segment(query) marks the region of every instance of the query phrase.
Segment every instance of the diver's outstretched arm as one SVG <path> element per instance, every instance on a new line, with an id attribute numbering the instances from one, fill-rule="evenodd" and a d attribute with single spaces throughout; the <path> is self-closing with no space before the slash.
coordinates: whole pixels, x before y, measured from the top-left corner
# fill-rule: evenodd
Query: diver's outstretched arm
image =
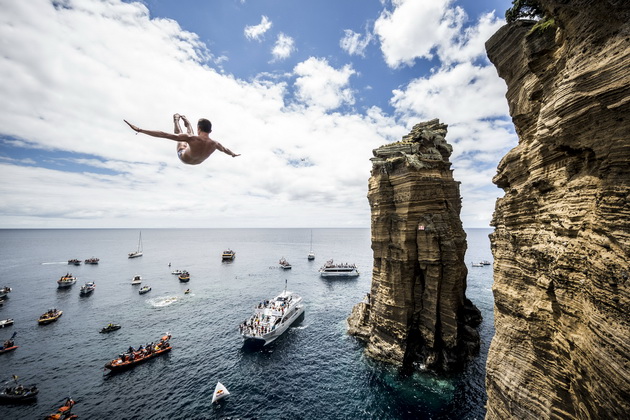
<path id="1" fill-rule="evenodd" d="M 124 121 L 130 128 L 138 133 L 146 134 L 147 135 L 160 138 L 164 138 L 176 141 L 186 141 L 190 136 L 187 134 L 182 133 L 178 134 L 174 134 L 168 133 L 161 131 L 149 130 L 141 129 L 125 120 Z"/>

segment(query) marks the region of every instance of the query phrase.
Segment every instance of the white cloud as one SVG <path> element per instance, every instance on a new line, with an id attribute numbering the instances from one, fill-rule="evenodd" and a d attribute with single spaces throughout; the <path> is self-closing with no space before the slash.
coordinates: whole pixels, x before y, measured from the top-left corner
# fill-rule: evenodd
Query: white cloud
<path id="1" fill-rule="evenodd" d="M 340 41 L 340 47 L 350 55 L 354 55 L 365 56 L 365 50 L 372 40 L 372 34 L 369 32 L 364 36 L 351 30 L 347 29 L 344 32 L 344 37 Z"/>
<path id="2" fill-rule="evenodd" d="M 384 10 L 376 21 L 374 27 L 375 34 L 379 37 L 383 54 L 387 65 L 393 68 L 405 65 L 411 66 L 416 58 L 432 58 L 434 49 L 443 42 L 451 40 L 460 31 L 465 15 L 464 11 L 460 7 L 448 8 L 453 0 L 394 0 L 394 11 Z"/>
<path id="3" fill-rule="evenodd" d="M 244 34 L 248 39 L 253 40 L 261 41 L 265 33 L 272 27 L 272 23 L 264 14 L 261 18 L 261 23 L 257 25 L 250 26 L 246 26 L 244 30 Z"/>
<path id="4" fill-rule="evenodd" d="M 491 66 L 479 66 L 466 62 L 450 67 L 443 67 L 430 76 L 414 79 L 403 89 L 395 90 L 391 101 L 397 112 L 403 115 L 405 119 L 438 117 L 451 123 L 466 122 L 470 123 L 489 118 L 505 117 L 508 113 L 508 108 L 504 97 L 506 88 L 504 82 L 497 77 L 495 68 Z"/>
<path id="5" fill-rule="evenodd" d="M 290 37 L 282 33 L 280 33 L 277 38 L 276 42 L 272 50 L 272 54 L 274 58 L 274 61 L 283 60 L 289 57 L 296 49 L 293 38 Z"/>
<path id="6" fill-rule="evenodd" d="M 20 159 L 0 159 L 0 178 L 13 180 L 0 184 L 0 227 L 194 227 L 355 226 L 358 219 L 369 226 L 369 208 L 366 198 L 372 149 L 401 138 L 418 121 L 439 117 L 449 125 L 448 141 L 457 145 L 453 156 L 456 179 L 463 181 L 462 190 L 473 195 L 465 199 L 464 210 L 471 209 L 469 198 L 474 196 L 474 205 L 486 209 L 498 192 L 489 181 L 511 134 L 509 123 L 495 117 L 507 114 L 503 83 L 490 68 L 469 61 L 479 56 L 480 41 L 497 21 L 489 15 L 463 35 L 450 36 L 449 42 L 430 41 L 431 47 L 396 50 L 393 41 L 410 42 L 416 38 L 384 24 L 379 35 L 392 67 L 418 59 L 423 51 L 457 57 L 426 77 L 420 77 L 396 90 L 391 100 L 397 114 L 393 116 L 374 106 L 363 114 L 339 113 L 338 108 L 356 103 L 351 81 L 356 72 L 351 64 L 335 68 L 325 58 L 312 57 L 296 65 L 292 74 L 262 74 L 248 82 L 216 69 L 225 57 L 209 50 L 194 33 L 186 32 L 173 20 L 150 18 L 147 8 L 139 2 L 67 0 L 58 9 L 45 0 L 5 3 L 0 19 L 0 96 L 11 99 L 0 104 L 0 134 L 6 138 L 4 148 L 17 147 L 29 154 Z M 213 120 L 213 137 L 242 156 L 235 159 L 218 152 L 201 166 L 185 166 L 175 157 L 175 142 L 134 134 L 122 121 L 123 117 L 143 128 L 172 131 L 172 113 L 186 114 L 192 120 L 203 116 Z M 37 167 L 37 155 L 55 151 L 65 155 L 67 167 L 77 164 L 88 169 L 80 173 Z M 281 33 L 275 59 L 286 59 L 295 51 L 294 40 Z M 407 12 L 418 11 L 412 3 L 400 1 L 394 4 L 410 8 Z M 470 220 L 489 219 L 491 210 L 483 217 L 470 212 Z M 442 7 L 443 21 L 456 21 Z M 389 18 L 401 19 L 397 8 Z M 67 200 L 67 206 L 55 206 L 60 199 Z M 75 152 L 89 155 L 79 159 Z"/>
<path id="7" fill-rule="evenodd" d="M 139 3 L 68 1 L 58 10 L 45 0 L 34 0 L 27 2 L 10 2 L 0 16 L 0 79 L 0 96 L 11 99 L 0 104 L 1 135 L 13 138 L 7 147 L 28 146 L 35 152 L 29 161 L 0 160 L 0 178 L 13 180 L 0 185 L 0 227 L 200 227 L 355 226 L 358 220 L 369 226 L 369 208 L 366 197 L 372 149 L 388 141 L 398 140 L 405 130 L 392 119 L 375 110 L 368 116 L 327 112 L 353 100 L 348 78 L 355 72 L 349 65 L 336 70 L 324 60 L 310 59 L 296 66 L 296 87 L 305 106 L 285 106 L 289 95 L 286 75 L 277 80 L 261 78 L 248 82 L 217 72 L 206 58 L 214 56 L 194 35 L 183 30 L 172 20 L 150 18 L 147 9 Z M 123 123 L 123 117 L 143 128 L 171 131 L 174 112 L 185 114 L 192 120 L 205 116 L 213 122 L 212 137 L 242 156 L 233 159 L 218 151 L 200 166 L 183 165 L 175 156 L 176 142 L 136 134 Z M 67 168 L 78 165 L 85 168 L 81 173 L 37 167 L 32 160 L 47 149 L 61 153 L 69 159 L 46 167 Z M 93 156 L 77 160 L 76 152 Z M 68 205 L 57 206 L 61 199 Z"/>
<path id="8" fill-rule="evenodd" d="M 356 73 L 349 64 L 338 70 L 329 65 L 326 59 L 319 59 L 311 57 L 307 60 L 300 63 L 295 67 L 294 72 L 298 76 L 295 83 L 297 99 L 308 106 L 319 107 L 325 110 L 329 110 L 337 108 L 343 104 L 353 104 L 354 102 L 352 91 L 348 86 L 350 77 Z"/>

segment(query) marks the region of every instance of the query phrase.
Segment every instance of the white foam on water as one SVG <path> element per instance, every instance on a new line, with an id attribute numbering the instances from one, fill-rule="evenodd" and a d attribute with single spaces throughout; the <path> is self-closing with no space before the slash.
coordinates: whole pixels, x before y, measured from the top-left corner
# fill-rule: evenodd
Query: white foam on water
<path id="1" fill-rule="evenodd" d="M 179 299 L 178 297 L 174 296 L 164 296 L 166 297 L 161 297 L 150 299 L 149 298 L 148 302 L 151 306 L 159 308 L 160 307 L 165 307 L 170 305 L 178 301 Z"/>

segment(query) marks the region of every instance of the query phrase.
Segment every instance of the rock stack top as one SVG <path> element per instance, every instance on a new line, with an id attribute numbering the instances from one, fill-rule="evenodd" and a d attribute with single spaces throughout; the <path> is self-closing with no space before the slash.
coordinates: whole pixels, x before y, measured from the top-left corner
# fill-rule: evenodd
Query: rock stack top
<path id="1" fill-rule="evenodd" d="M 438 119 L 434 119 L 429 121 L 416 124 L 408 135 L 404 136 L 401 141 L 382 146 L 372 151 L 374 156 L 371 160 L 375 169 L 380 168 L 384 165 L 400 162 L 406 162 L 418 169 L 429 168 L 435 168 L 447 163 L 450 168 L 449 158 L 452 153 L 452 146 L 446 142 L 445 138 L 447 131 L 447 125 L 440 123 Z"/>

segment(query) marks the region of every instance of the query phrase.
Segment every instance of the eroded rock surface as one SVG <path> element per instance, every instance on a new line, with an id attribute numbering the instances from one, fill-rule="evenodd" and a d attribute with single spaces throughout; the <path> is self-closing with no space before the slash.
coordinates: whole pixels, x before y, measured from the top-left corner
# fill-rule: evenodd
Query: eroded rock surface
<path id="1" fill-rule="evenodd" d="M 547 419 L 551 418 L 610 419 L 630 418 L 630 284 L 628 280 L 630 253 L 630 2 L 609 0 L 569 1 L 539 0 L 548 16 L 555 19 L 555 25 L 546 30 L 531 30 L 535 22 L 516 22 L 500 29 L 486 44 L 488 55 L 508 87 L 507 98 L 520 143 L 502 159 L 494 182 L 505 191 L 505 196 L 497 201 L 493 222 L 496 231 L 490 236 L 494 260 L 495 334 L 490 349 L 487 364 L 487 419 Z"/>
<path id="2" fill-rule="evenodd" d="M 373 167 L 369 183 L 368 199 L 371 207 L 371 227 L 374 262 L 370 297 L 355 306 L 348 320 L 350 333 L 366 341 L 366 353 L 373 358 L 409 367 L 417 362 L 436 370 L 454 370 L 479 350 L 479 336 L 474 327 L 482 321 L 479 311 L 465 296 L 467 270 L 464 260 L 466 237 L 460 219 L 461 201 L 458 182 L 453 179 L 449 158 L 453 150 L 445 139 L 447 126 L 435 120 L 413 126 L 412 132 L 399 142 L 374 149 Z"/>

